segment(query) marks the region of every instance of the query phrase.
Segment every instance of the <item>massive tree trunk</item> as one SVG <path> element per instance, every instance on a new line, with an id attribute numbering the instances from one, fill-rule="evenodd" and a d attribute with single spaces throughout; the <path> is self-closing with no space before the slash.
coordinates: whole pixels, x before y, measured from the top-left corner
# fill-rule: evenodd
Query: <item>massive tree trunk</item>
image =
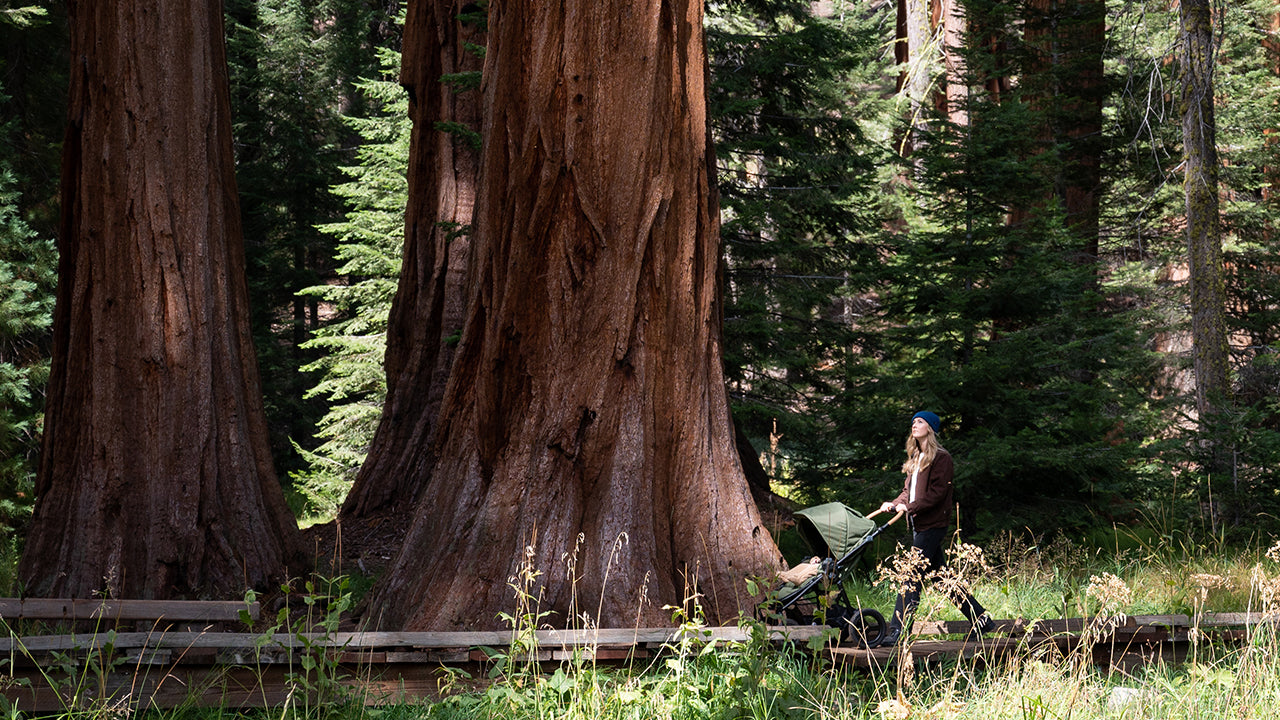
<path id="1" fill-rule="evenodd" d="M 706 119 L 701 1 L 570 0 L 556 6 L 496 1 L 491 7 L 485 73 L 485 129 L 466 322 L 439 418 L 434 470 L 403 549 L 371 601 L 374 621 L 385 628 L 500 628 L 499 612 L 516 612 L 510 581 L 525 565 L 539 574 L 536 610 L 555 613 L 540 620 L 564 626 L 582 623 L 584 613 L 604 627 L 672 622 L 668 609 L 698 591 L 710 622 L 725 621 L 752 605 L 742 578 L 778 568 L 778 551 L 760 521 L 736 455 L 720 363 L 717 222 Z"/>
<path id="2" fill-rule="evenodd" d="M 1209 0 L 1183 0 L 1180 4 L 1180 57 L 1182 64 L 1182 117 L 1191 320 L 1196 404 L 1201 421 L 1205 422 L 1228 396 L 1228 355 L 1225 322 L 1225 295 L 1220 228 L 1213 71 L 1216 55 Z"/>
<path id="3" fill-rule="evenodd" d="M 232 597 L 282 578 L 300 550 L 296 526 L 274 476 L 248 323 L 242 239 L 234 180 L 221 4 L 211 0 L 144 3 L 70 2 L 72 65 L 69 122 L 64 148 L 59 283 L 54 322 L 55 338 L 35 514 L 19 573 L 31 595 L 88 597 L 99 591 L 119 598 Z"/>
<path id="4" fill-rule="evenodd" d="M 477 25 L 459 20 L 465 2 L 461 0 L 410 3 L 404 33 L 401 82 L 410 94 L 411 133 L 403 265 L 389 320 L 385 363 L 388 387 L 380 424 L 365 462 L 342 509 L 342 521 L 349 522 L 389 512 L 410 513 L 431 468 L 429 442 L 453 358 L 452 344 L 461 328 L 465 306 L 464 281 L 479 154 L 465 137 L 442 130 L 442 123 L 470 128 L 478 134 L 480 126 L 480 95 L 475 89 L 459 92 L 442 78 L 481 70 L 481 58 L 466 45 L 484 45 L 484 37 Z"/>

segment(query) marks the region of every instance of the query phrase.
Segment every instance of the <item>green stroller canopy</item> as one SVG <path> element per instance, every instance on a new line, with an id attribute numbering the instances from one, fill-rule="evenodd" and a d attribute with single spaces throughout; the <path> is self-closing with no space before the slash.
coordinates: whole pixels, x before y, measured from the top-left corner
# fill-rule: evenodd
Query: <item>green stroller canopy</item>
<path id="1" fill-rule="evenodd" d="M 797 529 L 813 551 L 826 557 L 832 557 L 838 560 L 854 547 L 870 533 L 876 529 L 877 525 L 860 513 L 839 502 L 833 502 L 800 510 L 796 514 Z"/>

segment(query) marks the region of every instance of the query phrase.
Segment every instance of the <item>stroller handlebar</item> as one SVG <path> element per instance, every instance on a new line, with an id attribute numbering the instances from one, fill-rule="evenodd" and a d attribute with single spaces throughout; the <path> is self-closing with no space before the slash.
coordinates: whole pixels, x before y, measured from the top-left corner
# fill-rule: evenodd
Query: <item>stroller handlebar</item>
<path id="1" fill-rule="evenodd" d="M 901 519 L 906 514 L 905 511 L 900 511 L 884 525 L 891 525 Z M 882 509 L 878 509 L 865 516 L 869 519 L 886 511 Z"/>

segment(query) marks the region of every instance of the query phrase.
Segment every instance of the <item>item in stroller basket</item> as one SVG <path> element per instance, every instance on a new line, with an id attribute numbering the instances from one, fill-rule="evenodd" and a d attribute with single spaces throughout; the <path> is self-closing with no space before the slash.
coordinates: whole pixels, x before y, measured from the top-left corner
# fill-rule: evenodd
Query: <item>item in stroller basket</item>
<path id="1" fill-rule="evenodd" d="M 779 609 L 789 622 L 801 624 L 816 624 L 820 618 L 824 623 L 840 630 L 842 641 L 852 641 L 862 646 L 873 647 L 878 645 L 887 627 L 882 614 L 875 610 L 856 607 L 844 586 L 845 575 L 882 531 L 899 518 L 900 514 L 884 524 L 877 526 L 874 521 L 841 503 L 835 502 L 807 508 L 796 513 L 797 528 L 809 547 L 822 558 L 818 563 L 818 570 L 801 582 L 789 584 L 778 592 Z"/>

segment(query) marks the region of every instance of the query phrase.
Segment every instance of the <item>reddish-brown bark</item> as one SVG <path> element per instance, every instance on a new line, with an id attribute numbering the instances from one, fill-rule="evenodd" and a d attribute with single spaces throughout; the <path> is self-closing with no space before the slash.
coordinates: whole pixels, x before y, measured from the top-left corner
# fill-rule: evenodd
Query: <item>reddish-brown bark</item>
<path id="1" fill-rule="evenodd" d="M 425 629 L 501 627 L 498 613 L 516 610 L 510 581 L 526 558 L 537 572 L 545 623 L 576 625 L 585 613 L 604 627 L 672 622 L 664 604 L 680 604 L 688 592 L 700 591 L 710 621 L 726 621 L 752 605 L 742 578 L 778 568 L 779 556 L 750 496 L 736 453 L 720 364 L 717 222 L 706 121 L 701 1 L 571 0 L 555 5 L 495 1 L 490 8 L 481 184 L 475 216 L 467 319 L 436 429 L 436 462 L 404 547 L 372 599 L 373 620 L 381 626 Z"/>
<path id="2" fill-rule="evenodd" d="M 934 18 L 930 0 L 897 0 L 897 36 L 895 46 L 895 58 L 901 67 L 898 83 L 899 92 L 907 99 L 907 131 L 900 143 L 900 151 L 905 157 L 912 153 L 919 141 L 917 129 L 926 127 L 925 106 L 929 99 L 929 89 L 933 87 L 941 54 L 933 42 Z"/>
<path id="3" fill-rule="evenodd" d="M 480 131 L 479 91 L 458 92 L 441 77 L 480 70 L 482 61 L 466 44 L 484 46 L 483 33 L 474 25 L 458 20 L 466 3 L 459 0 L 410 3 L 404 33 L 401 82 L 410 94 L 411 135 L 403 265 L 389 320 L 385 366 L 388 386 L 382 418 L 366 461 L 342 508 L 342 521 L 349 522 L 387 512 L 412 512 L 415 500 L 430 472 L 429 442 L 454 355 L 449 337 L 460 331 L 465 307 L 464 282 L 469 241 L 465 226 L 471 224 L 479 156 L 465 139 L 440 129 L 440 123 L 456 123 Z"/>
<path id="4" fill-rule="evenodd" d="M 942 21 L 943 33 L 943 59 L 946 77 L 945 94 L 943 98 L 945 105 L 944 109 L 949 121 L 959 126 L 968 125 L 968 105 L 969 93 L 967 69 L 960 51 L 966 41 L 967 25 L 963 10 L 958 0 L 941 0 L 938 9 Z"/>
<path id="5" fill-rule="evenodd" d="M 64 149 L 59 284 L 54 323 L 55 338 L 35 514 L 20 570 L 26 592 L 35 595 L 87 597 L 98 592 L 132 598 L 236 597 L 247 588 L 281 579 L 300 551 L 296 526 L 272 470 L 254 353 L 250 343 L 242 240 L 234 179 L 220 2 L 207 0 L 138 3 L 69 2 L 72 65 L 69 122 Z"/>

